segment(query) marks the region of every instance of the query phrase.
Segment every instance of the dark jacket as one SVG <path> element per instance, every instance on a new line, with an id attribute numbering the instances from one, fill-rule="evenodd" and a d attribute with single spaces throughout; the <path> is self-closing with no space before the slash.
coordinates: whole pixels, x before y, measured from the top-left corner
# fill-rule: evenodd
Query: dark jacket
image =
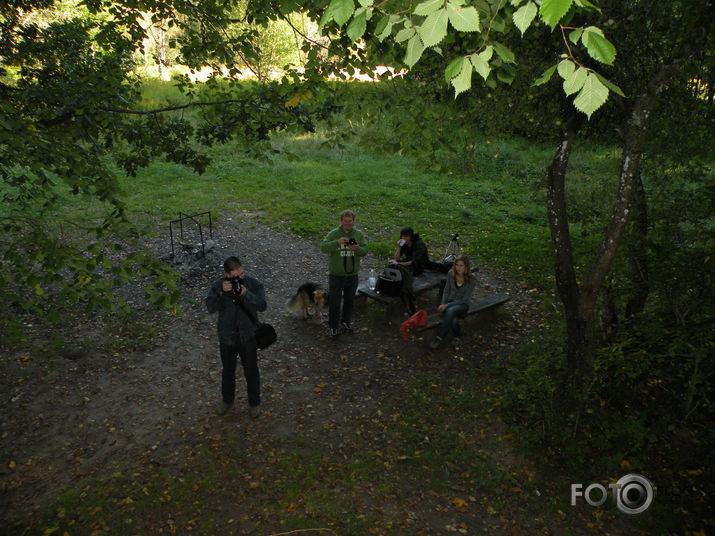
<path id="1" fill-rule="evenodd" d="M 430 266 L 430 262 L 426 244 L 421 238 L 419 234 L 415 234 L 413 237 L 411 246 L 405 245 L 401 247 L 400 254 L 400 259 L 408 261 L 412 261 L 412 271 L 414 275 L 421 275 L 427 267 Z"/>
<path id="2" fill-rule="evenodd" d="M 205 302 L 208 312 L 212 314 L 218 312 L 217 327 L 219 342 L 228 345 L 237 346 L 239 341 L 244 342 L 255 336 L 255 329 L 254 323 L 238 303 L 234 303 L 232 293 L 222 292 L 223 277 L 212 284 Z M 267 310 L 267 305 L 264 287 L 256 278 L 246 275 L 243 280 L 247 292 L 240 298 L 245 308 L 252 312 L 257 319 L 258 313 Z"/>

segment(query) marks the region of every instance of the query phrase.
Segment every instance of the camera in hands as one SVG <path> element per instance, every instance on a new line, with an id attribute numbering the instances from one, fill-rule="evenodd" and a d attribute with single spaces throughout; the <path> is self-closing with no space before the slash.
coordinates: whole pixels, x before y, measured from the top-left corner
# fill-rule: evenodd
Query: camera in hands
<path id="1" fill-rule="evenodd" d="M 232 276 L 230 280 L 232 285 L 233 291 L 234 293 L 239 294 L 241 290 L 243 282 L 243 280 L 238 276 Z"/>
<path id="2" fill-rule="evenodd" d="M 239 297 L 243 284 L 243 279 L 236 275 L 225 279 L 231 282 L 232 289 L 231 292 L 234 298 L 234 299 Z"/>
<path id="3" fill-rule="evenodd" d="M 351 237 L 348 242 L 349 245 L 357 245 L 357 240 L 355 238 Z"/>

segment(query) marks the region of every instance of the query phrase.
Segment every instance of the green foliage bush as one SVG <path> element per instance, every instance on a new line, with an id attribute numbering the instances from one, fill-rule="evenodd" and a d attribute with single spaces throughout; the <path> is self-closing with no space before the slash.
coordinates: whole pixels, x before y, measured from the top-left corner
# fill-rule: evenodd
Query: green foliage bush
<path id="1" fill-rule="evenodd" d="M 542 340 L 524 346 L 519 353 L 504 363 L 508 368 L 504 407 L 518 430 L 520 442 L 530 451 L 559 453 L 559 459 L 570 471 L 581 471 L 584 464 L 593 464 L 593 474 L 621 470 L 624 461 L 644 471 L 659 472 L 662 464 L 671 469 L 701 467 L 714 438 L 709 424 L 715 417 L 713 405 L 713 368 L 705 356 L 712 353 L 712 341 L 695 342 L 674 326 L 667 329 L 654 317 L 645 315 L 636 321 L 632 322 L 615 343 L 599 350 L 590 389 L 574 397 L 565 396 L 567 387 L 563 380 L 565 354 L 557 331 L 546 334 Z"/>

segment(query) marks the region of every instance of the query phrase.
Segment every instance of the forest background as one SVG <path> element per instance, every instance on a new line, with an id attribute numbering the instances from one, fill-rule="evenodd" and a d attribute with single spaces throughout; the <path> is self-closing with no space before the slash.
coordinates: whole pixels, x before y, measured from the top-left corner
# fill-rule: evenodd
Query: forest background
<path id="1" fill-rule="evenodd" d="M 695 511 L 687 528 L 694 533 L 713 523 L 706 499 L 711 495 L 712 405 L 712 66 L 710 2 L 601 2 L 597 11 L 586 2 L 426 2 L 377 15 L 387 7 L 333 1 L 315 4 L 137 2 L 133 3 L 24 1 L 3 7 L 1 110 L 3 256 L 0 289 L 8 306 L 0 316 L 4 347 L 22 344 L 28 317 L 60 321 L 64 310 L 128 310 L 111 290 L 133 279 L 137 268 L 150 277 L 148 300 L 179 312 L 176 273 L 140 248 L 126 253 L 118 264 L 106 254 L 136 232 L 143 215 L 172 215 L 189 204 L 221 209 L 223 196 L 261 210 L 267 222 L 287 221 L 295 234 L 315 240 L 333 223 L 336 202 L 371 207 L 371 251 L 386 256 L 392 251 L 392 230 L 407 220 L 438 245 L 458 229 L 469 252 L 483 264 L 505 268 L 537 292 L 550 319 L 509 364 L 503 408 L 524 451 L 547 452 L 566 467 L 593 464 L 594 477 L 619 471 L 668 475 L 668 489 L 688 489 L 688 506 L 661 516 L 674 533 L 683 512 Z M 358 70 L 369 75 L 377 65 L 393 67 L 368 82 L 349 81 Z M 366 172 L 376 158 L 391 175 Z M 355 171 L 368 178 L 355 188 Z M 484 80 L 472 87 L 473 72 Z M 577 45 L 589 52 L 578 58 Z"/>

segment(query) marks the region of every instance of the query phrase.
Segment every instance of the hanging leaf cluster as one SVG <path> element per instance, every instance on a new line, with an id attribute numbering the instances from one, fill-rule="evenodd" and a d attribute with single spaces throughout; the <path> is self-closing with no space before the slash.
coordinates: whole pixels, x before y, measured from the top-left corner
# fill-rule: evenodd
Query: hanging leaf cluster
<path id="1" fill-rule="evenodd" d="M 540 3 L 532 0 L 474 0 L 426 0 L 407 9 L 391 8 L 386 4 L 374 4 L 373 0 L 360 0 L 356 6 L 354 0 L 332 0 L 319 22 L 324 29 L 335 23 L 354 42 L 374 36 L 381 42 L 391 40 L 404 47 L 403 63 L 410 69 L 419 62 L 426 50 L 431 49 L 445 57 L 445 79 L 454 89 L 455 97 L 472 88 L 472 77 L 475 72 L 485 83 L 495 79 L 509 84 L 514 78 L 500 70 L 496 76 L 497 67 L 516 64 L 517 59 L 514 53 L 497 38 L 507 32 L 510 26 L 516 27 L 523 37 L 533 24 L 541 23 L 555 32 L 557 28 L 562 32 L 565 51 L 562 59 L 534 83 L 545 84 L 557 70 L 562 78 L 564 91 L 567 96 L 574 96 L 573 105 L 589 117 L 606 102 L 611 91 L 624 95 L 617 86 L 583 63 L 587 59 L 606 65 L 612 65 L 616 56 L 616 49 L 608 40 L 601 29 L 595 26 L 573 27 L 568 26 L 576 13 L 586 16 L 597 14 L 597 8 L 587 0 L 544 0 Z M 450 59 L 440 46 L 450 35 L 473 33 L 479 37 L 473 50 Z M 368 32 L 368 24 L 373 18 L 378 20 L 372 32 Z M 581 59 L 576 55 L 584 51 L 587 58 Z"/>

